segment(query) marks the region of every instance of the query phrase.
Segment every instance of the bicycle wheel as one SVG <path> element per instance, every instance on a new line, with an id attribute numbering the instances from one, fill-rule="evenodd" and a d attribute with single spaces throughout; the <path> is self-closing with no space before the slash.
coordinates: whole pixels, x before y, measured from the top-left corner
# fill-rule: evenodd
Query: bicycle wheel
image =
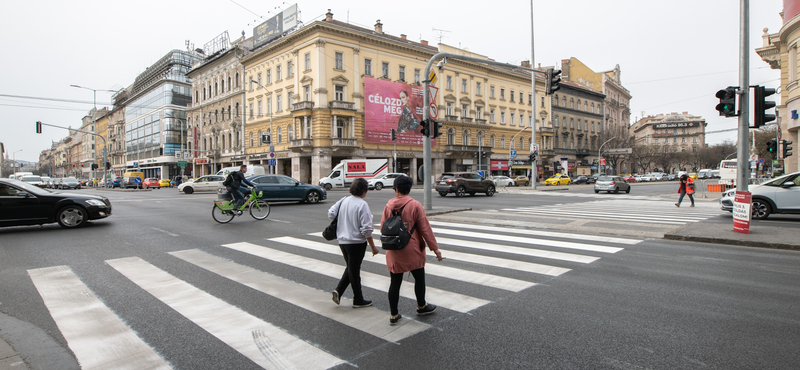
<path id="1" fill-rule="evenodd" d="M 215 204 L 213 207 L 212 212 L 212 216 L 215 221 L 219 223 L 227 223 L 231 221 L 234 217 L 234 214 L 230 211 L 223 211 Z"/>
<path id="2" fill-rule="evenodd" d="M 258 200 L 251 203 L 249 207 L 249 211 L 252 217 L 258 220 L 263 220 L 267 218 L 270 212 L 270 207 L 267 201 L 263 200 Z"/>

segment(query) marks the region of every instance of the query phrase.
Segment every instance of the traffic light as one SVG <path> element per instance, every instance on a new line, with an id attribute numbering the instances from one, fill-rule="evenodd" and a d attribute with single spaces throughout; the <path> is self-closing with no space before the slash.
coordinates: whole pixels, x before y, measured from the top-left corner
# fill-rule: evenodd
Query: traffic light
<path id="1" fill-rule="evenodd" d="M 716 108 L 720 116 L 730 117 L 734 116 L 738 116 L 736 109 L 736 91 L 738 87 L 730 86 L 723 90 L 719 90 L 715 95 L 720 101 Z"/>
<path id="2" fill-rule="evenodd" d="M 91 164 L 91 169 L 93 170 L 97 170 L 98 168 L 98 164 L 94 163 Z"/>
<path id="3" fill-rule="evenodd" d="M 111 165 L 110 162 L 106 162 L 105 164 L 105 168 L 106 170 L 110 170 L 111 169 Z"/>
<path id="4" fill-rule="evenodd" d="M 765 101 L 765 98 L 776 93 L 776 89 L 771 88 L 767 88 L 757 85 L 754 88 L 754 117 L 753 128 L 758 128 L 776 119 L 776 115 L 765 113 L 765 111 L 775 107 L 776 103 L 773 101 Z"/>
<path id="5" fill-rule="evenodd" d="M 391 134 L 391 140 L 394 141 L 396 140 L 396 130 L 394 129 L 392 129 L 390 130 Z"/>
<path id="6" fill-rule="evenodd" d="M 782 140 L 782 151 L 783 157 L 784 159 L 792 155 L 792 147 L 788 145 L 793 143 L 792 141 Z"/>
<path id="7" fill-rule="evenodd" d="M 777 152 L 777 143 L 776 139 L 771 139 L 771 140 L 767 142 L 767 148 L 768 152 L 772 154 L 776 154 Z"/>
<path id="8" fill-rule="evenodd" d="M 536 161 L 536 155 L 532 153 L 530 154 L 529 155 L 529 161 L 532 162 Z"/>
<path id="9" fill-rule="evenodd" d="M 424 136 L 430 136 L 430 120 L 422 120 L 420 123 L 421 128 L 420 133 Z"/>
<path id="10" fill-rule="evenodd" d="M 430 131 L 431 129 L 431 137 L 434 138 L 441 136 L 443 133 L 439 130 L 442 126 L 442 123 L 439 122 L 434 120 L 431 120 Z"/>
<path id="11" fill-rule="evenodd" d="M 560 75 L 562 71 L 550 68 L 546 72 L 546 95 L 552 94 L 560 88 L 559 84 L 561 80 Z"/>
<path id="12" fill-rule="evenodd" d="M 41 134 L 42 132 L 42 123 L 41 121 L 37 121 L 36 124 L 36 133 Z"/>

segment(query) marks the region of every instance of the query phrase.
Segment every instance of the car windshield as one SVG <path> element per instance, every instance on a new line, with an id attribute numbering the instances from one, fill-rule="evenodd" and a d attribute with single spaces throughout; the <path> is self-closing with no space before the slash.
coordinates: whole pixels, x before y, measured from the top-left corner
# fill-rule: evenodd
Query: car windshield
<path id="1" fill-rule="evenodd" d="M 77 179 L 73 177 L 67 177 L 69 178 L 64 178 L 63 181 L 72 182 L 77 182 Z"/>
<path id="2" fill-rule="evenodd" d="M 613 179 L 613 177 L 607 176 L 600 176 L 598 179 L 598 181 L 612 181 Z"/>
<path id="3" fill-rule="evenodd" d="M 761 185 L 768 186 L 773 186 L 778 187 L 782 185 L 791 175 L 790 173 L 789 175 L 785 175 L 772 180 L 768 180 L 768 181 L 761 184 Z"/>
<path id="4" fill-rule="evenodd" d="M 37 176 L 25 176 L 20 180 L 27 182 L 37 182 L 41 181 L 41 177 Z"/>
<path id="5" fill-rule="evenodd" d="M 16 180 L 9 180 L 9 184 L 15 187 L 20 188 L 25 191 L 32 194 L 37 195 L 46 195 L 52 193 L 51 191 L 37 187 L 37 186 L 24 182 Z"/>

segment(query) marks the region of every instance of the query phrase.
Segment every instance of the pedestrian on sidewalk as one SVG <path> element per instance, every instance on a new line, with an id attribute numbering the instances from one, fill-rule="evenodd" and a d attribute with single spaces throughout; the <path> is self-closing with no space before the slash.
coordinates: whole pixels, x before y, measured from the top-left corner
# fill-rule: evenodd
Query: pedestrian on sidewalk
<path id="1" fill-rule="evenodd" d="M 685 173 L 680 176 L 680 181 L 679 190 L 680 196 L 678 202 L 679 203 L 675 203 L 676 207 L 680 207 L 680 205 L 685 195 L 689 194 L 688 195 L 691 201 L 691 207 L 695 207 L 694 197 L 693 199 L 694 189 L 694 180 Z"/>
<path id="2" fill-rule="evenodd" d="M 367 180 L 358 177 L 351 185 L 349 190 L 351 195 L 341 199 L 328 210 L 328 217 L 332 220 L 338 216 L 337 229 L 337 237 L 341 251 L 346 263 L 346 268 L 336 288 L 332 293 L 332 301 L 339 306 L 341 297 L 350 285 L 354 294 L 353 305 L 354 309 L 371 306 L 373 301 L 364 299 L 361 285 L 360 270 L 366 251 L 367 243 L 371 248 L 373 257 L 379 252 L 374 243 L 373 236 L 373 217 L 368 204 L 364 199 L 368 190 Z"/>
<path id="3" fill-rule="evenodd" d="M 409 272 L 413 275 L 415 282 L 414 290 L 416 295 L 418 315 L 426 315 L 434 313 L 436 306 L 425 302 L 425 275 L 424 268 L 426 261 L 425 245 L 434 252 L 438 261 L 442 261 L 442 256 L 429 221 L 421 204 L 416 200 L 408 196 L 413 182 L 409 176 L 400 176 L 394 182 L 395 198 L 389 200 L 383 211 L 381 225 L 392 215 L 392 211 L 402 209 L 401 218 L 407 229 L 413 231 L 407 245 L 403 249 L 386 251 L 386 265 L 390 273 L 391 281 L 388 293 L 391 314 L 390 319 L 390 325 L 395 325 L 402 317 L 398 312 L 399 294 L 404 273 Z"/>

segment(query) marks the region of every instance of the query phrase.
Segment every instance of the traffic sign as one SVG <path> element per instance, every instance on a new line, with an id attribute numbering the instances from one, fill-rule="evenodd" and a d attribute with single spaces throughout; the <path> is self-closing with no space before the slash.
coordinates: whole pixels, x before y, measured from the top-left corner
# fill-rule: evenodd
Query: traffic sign
<path id="1" fill-rule="evenodd" d="M 133 166 L 134 168 L 138 168 L 139 166 L 138 162 L 133 162 Z"/>
<path id="2" fill-rule="evenodd" d="M 428 85 L 429 91 L 429 114 L 431 118 L 436 119 L 438 116 L 438 107 L 436 103 L 436 97 L 438 93 L 438 88 L 432 85 Z M 435 80 L 435 74 L 434 77 Z"/>
<path id="3" fill-rule="evenodd" d="M 271 166 L 277 166 L 277 160 L 275 159 L 269 159 L 268 161 L 268 165 Z"/>
<path id="4" fill-rule="evenodd" d="M 511 157 L 514 158 L 515 158 L 517 153 L 516 150 L 511 150 Z"/>
<path id="5" fill-rule="evenodd" d="M 178 161 L 178 166 L 182 168 L 186 167 L 188 163 L 186 162 L 188 161 Z"/>
<path id="6" fill-rule="evenodd" d="M 435 103 L 431 103 L 429 106 L 429 114 L 432 119 L 436 119 L 438 116 L 438 108 L 436 104 Z"/>
<path id="7" fill-rule="evenodd" d="M 176 158 L 180 158 L 182 157 L 181 152 L 182 151 L 175 151 L 175 156 Z"/>
<path id="8" fill-rule="evenodd" d="M 430 84 L 434 85 L 437 79 L 437 75 L 436 77 L 435 71 L 431 71 L 429 76 L 429 80 Z"/>
<path id="9" fill-rule="evenodd" d="M 270 152 L 269 155 L 270 158 L 275 158 L 275 154 L 274 152 Z"/>

